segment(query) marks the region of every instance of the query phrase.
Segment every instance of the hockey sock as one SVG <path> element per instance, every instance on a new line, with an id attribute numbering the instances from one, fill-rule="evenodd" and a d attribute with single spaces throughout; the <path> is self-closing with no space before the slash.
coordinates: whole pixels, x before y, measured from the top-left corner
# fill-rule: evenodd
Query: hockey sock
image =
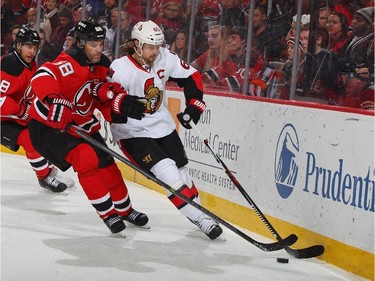
<path id="1" fill-rule="evenodd" d="M 177 190 L 177 192 L 192 200 L 196 199 L 196 196 L 184 182 L 181 174 L 174 161 L 168 158 L 167 158 L 160 161 L 152 167 L 151 172 L 159 179 L 172 187 Z M 168 198 L 181 212 L 183 214 L 191 220 L 195 220 L 203 213 L 192 206 L 188 204 L 177 196 L 169 193 Z"/>
<path id="2" fill-rule="evenodd" d="M 187 171 L 187 168 L 185 167 L 183 167 L 179 169 L 181 175 L 185 184 L 189 187 L 191 191 L 195 196 L 195 197 L 194 201 L 199 204 L 200 204 L 199 193 L 196 187 L 194 182 L 192 180 Z"/>
<path id="3" fill-rule="evenodd" d="M 49 174 L 50 173 L 50 169 L 48 163 L 48 161 L 37 152 L 33 146 L 30 139 L 29 133 L 27 129 L 25 129 L 19 135 L 17 140 L 17 144 L 23 147 L 26 153 L 26 156 L 29 162 L 36 174 L 38 179 L 42 179 L 46 178 Z"/>
<path id="4" fill-rule="evenodd" d="M 129 214 L 133 210 L 127 187 L 122 177 L 121 173 L 116 164 L 113 164 L 105 168 L 99 169 L 100 177 L 107 179 L 107 186 L 114 204 L 115 209 L 116 209 L 120 216 L 125 216 Z"/>
<path id="5" fill-rule="evenodd" d="M 106 168 L 100 169 L 98 167 L 99 160 L 93 148 L 87 144 L 81 144 L 71 150 L 66 158 L 66 159 L 72 166 L 77 173 L 79 181 L 87 197 L 92 205 L 96 210 L 100 217 L 104 218 L 112 214 L 117 213 L 112 200 L 109 187 L 113 187 L 115 185 L 111 176 L 104 178 L 103 172 L 104 172 Z"/>

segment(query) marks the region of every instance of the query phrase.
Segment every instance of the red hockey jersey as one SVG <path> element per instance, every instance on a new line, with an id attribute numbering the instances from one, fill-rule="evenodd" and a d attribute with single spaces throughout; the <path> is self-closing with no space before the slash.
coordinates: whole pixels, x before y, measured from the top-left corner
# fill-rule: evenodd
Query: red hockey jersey
<path id="1" fill-rule="evenodd" d="M 36 94 L 36 98 L 30 112 L 31 117 L 44 123 L 46 122 L 49 111 L 49 105 L 45 102 L 45 98 L 49 95 L 53 94 L 62 95 L 73 104 L 72 116 L 73 122 L 90 134 L 100 129 L 100 123 L 94 113 L 95 109 L 102 111 L 107 117 L 110 109 L 110 101 L 105 103 L 98 101 L 90 92 L 98 82 L 106 82 L 110 61 L 106 56 L 102 55 L 100 62 L 94 65 L 86 63 L 85 54 L 81 49 L 74 47 L 71 49 L 62 53 L 52 62 L 48 62 L 41 66 L 31 80 L 31 91 Z"/>
<path id="2" fill-rule="evenodd" d="M 11 53 L 1 57 L 1 73 L 0 96 L 1 121 L 12 120 L 22 125 L 26 125 L 27 120 L 18 119 L 16 115 L 20 109 L 20 105 L 24 99 L 28 100 L 32 103 L 33 96 L 29 90 L 30 81 L 37 68 L 35 61 L 28 65 L 24 63 L 16 53 Z"/>

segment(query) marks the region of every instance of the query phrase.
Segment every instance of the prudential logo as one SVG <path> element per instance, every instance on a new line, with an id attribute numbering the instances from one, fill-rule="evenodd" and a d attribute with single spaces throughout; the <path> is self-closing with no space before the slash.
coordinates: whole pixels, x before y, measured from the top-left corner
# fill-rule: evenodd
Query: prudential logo
<path id="1" fill-rule="evenodd" d="M 300 150 L 298 136 L 294 127 L 292 124 L 286 124 L 282 130 L 279 136 L 276 148 L 274 166 L 275 181 L 278 192 L 283 199 L 288 198 L 292 192 L 295 186 L 299 168 L 297 164 L 296 159 Z"/>

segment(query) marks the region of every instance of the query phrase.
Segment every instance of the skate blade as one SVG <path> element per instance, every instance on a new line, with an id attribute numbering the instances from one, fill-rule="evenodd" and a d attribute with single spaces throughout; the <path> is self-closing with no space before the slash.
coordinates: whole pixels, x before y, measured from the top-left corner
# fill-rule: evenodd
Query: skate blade
<path id="1" fill-rule="evenodd" d="M 220 236 L 215 239 L 210 241 L 221 243 L 223 243 L 227 241 L 224 237 Z"/>
<path id="2" fill-rule="evenodd" d="M 128 228 L 128 226 L 136 228 L 148 230 L 152 228 L 151 227 L 148 223 L 143 226 L 139 226 L 128 222 L 126 221 L 125 221 L 127 226 Z"/>
<path id="3" fill-rule="evenodd" d="M 117 233 L 111 233 L 111 236 L 118 238 L 126 238 L 125 230 L 121 231 Z"/>
<path id="4" fill-rule="evenodd" d="M 77 189 L 77 186 L 75 185 L 75 181 L 69 178 L 65 178 L 58 175 L 56 175 L 55 178 L 66 185 L 68 187 L 66 188 L 73 189 Z"/>
<path id="5" fill-rule="evenodd" d="M 65 190 L 61 192 L 54 192 L 46 188 L 40 187 L 40 191 L 45 193 L 57 195 L 67 195 L 70 193 L 66 190 Z"/>

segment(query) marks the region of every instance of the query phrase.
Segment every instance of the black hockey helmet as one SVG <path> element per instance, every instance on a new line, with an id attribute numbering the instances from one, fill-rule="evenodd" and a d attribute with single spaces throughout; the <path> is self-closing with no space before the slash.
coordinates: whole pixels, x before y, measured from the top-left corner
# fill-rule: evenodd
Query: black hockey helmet
<path id="1" fill-rule="evenodd" d="M 75 34 L 77 39 L 80 40 L 89 41 L 104 40 L 105 38 L 106 32 L 102 26 L 98 23 L 94 21 L 88 20 L 83 20 L 79 22 L 78 23 L 75 28 Z"/>
<path id="2" fill-rule="evenodd" d="M 30 28 L 26 27 L 22 27 L 17 33 L 16 36 L 15 41 L 23 44 L 40 45 L 41 40 L 39 36 L 38 32 Z"/>

